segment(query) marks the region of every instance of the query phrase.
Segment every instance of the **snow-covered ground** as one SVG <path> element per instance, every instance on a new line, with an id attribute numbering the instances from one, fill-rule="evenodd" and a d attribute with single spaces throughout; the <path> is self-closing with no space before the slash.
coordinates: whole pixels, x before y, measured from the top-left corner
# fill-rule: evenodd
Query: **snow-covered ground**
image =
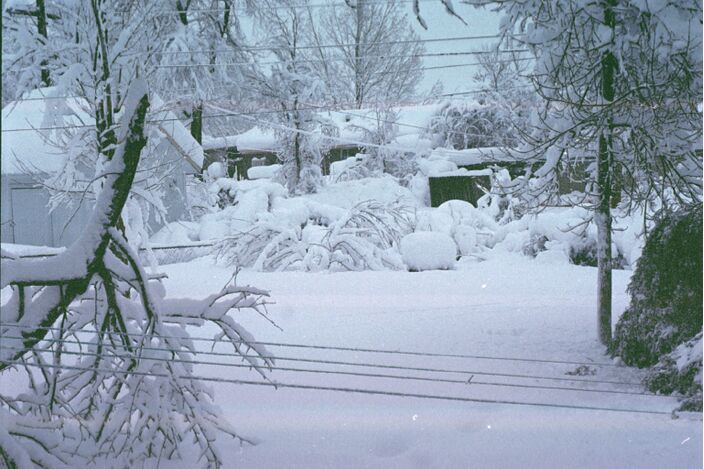
<path id="1" fill-rule="evenodd" d="M 282 331 L 250 312 L 240 318 L 259 341 L 518 358 L 524 361 L 418 356 L 269 346 L 278 367 L 356 373 L 347 375 L 275 370 L 268 377 L 281 383 L 482 399 L 670 413 L 677 405 L 675 398 L 641 395 L 640 371 L 613 365 L 596 339 L 595 297 L 596 269 L 561 263 L 542 262 L 511 253 L 478 263 L 461 264 L 461 270 L 412 272 L 399 271 L 324 273 L 242 271 L 238 283 L 269 289 L 276 304 L 269 306 L 270 316 Z M 260 440 L 256 447 L 225 441 L 222 447 L 228 467 L 423 467 L 598 467 L 702 467 L 702 414 L 682 414 L 675 420 L 670 415 L 486 403 L 221 383 L 213 383 L 215 399 L 226 417 L 241 434 Z M 203 296 L 222 287 L 233 272 L 205 258 L 161 267 L 170 276 L 166 282 L 168 296 Z M 244 368 L 200 365 L 199 373 L 213 378 L 262 381 L 257 374 Z M 627 305 L 626 287 L 631 271 L 614 271 L 614 309 L 617 317 Z M 283 358 L 361 363 L 427 369 L 417 370 L 296 361 Z M 378 374 L 419 377 L 427 380 L 384 378 L 358 375 Z M 199 355 L 200 360 L 229 362 L 225 356 Z M 590 364 L 585 375 L 568 375 L 582 364 Z M 590 392 L 585 389 L 631 392 L 636 394 Z M 546 359 L 573 363 L 532 362 L 528 359 Z M 193 330 L 194 336 L 207 336 L 202 330 Z M 202 350 L 211 350 L 210 344 L 200 343 Z M 212 351 L 228 352 L 218 345 Z M 186 460 L 180 467 L 192 467 Z"/>

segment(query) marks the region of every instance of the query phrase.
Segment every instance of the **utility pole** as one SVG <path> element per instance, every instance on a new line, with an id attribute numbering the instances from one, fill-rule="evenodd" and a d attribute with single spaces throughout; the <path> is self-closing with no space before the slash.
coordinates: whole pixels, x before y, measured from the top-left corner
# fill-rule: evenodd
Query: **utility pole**
<path id="1" fill-rule="evenodd" d="M 608 116 L 606 128 L 601 129 L 598 142 L 597 173 L 598 204 L 595 219 L 598 232 L 597 251 L 598 269 L 597 290 L 597 307 L 599 340 L 606 346 L 610 343 L 612 335 L 611 327 L 612 305 L 612 226 L 611 205 L 614 187 L 613 174 L 613 119 Z M 614 80 L 618 64 L 613 52 L 607 49 L 602 58 L 601 65 L 601 96 L 607 106 L 614 101 L 615 94 Z M 614 9 L 617 0 L 605 0 L 604 13 L 604 24 L 615 34 L 616 23 Z"/>

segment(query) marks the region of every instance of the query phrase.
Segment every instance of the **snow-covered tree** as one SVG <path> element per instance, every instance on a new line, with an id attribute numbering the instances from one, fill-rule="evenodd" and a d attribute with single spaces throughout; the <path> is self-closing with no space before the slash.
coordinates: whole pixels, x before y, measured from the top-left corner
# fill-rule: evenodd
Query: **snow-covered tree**
<path id="1" fill-rule="evenodd" d="M 215 441 L 218 435 L 238 436 L 220 416 L 209 390 L 194 372 L 195 347 L 185 327 L 211 323 L 220 330 L 215 339 L 227 341 L 233 351 L 261 373 L 272 363 L 268 355 L 232 317 L 230 312 L 251 308 L 262 314 L 264 291 L 232 284 L 203 299 L 168 299 L 160 282 L 163 276 L 147 273 L 125 235 L 127 228 L 124 216 L 131 199 L 149 194 L 153 187 L 137 188 L 143 171 L 158 178 L 166 168 L 142 166 L 152 151 L 148 136 L 157 122 L 150 122 L 150 100 L 146 79 L 154 51 L 160 49 L 164 35 L 159 19 L 161 2 L 113 2 L 94 0 L 79 3 L 51 2 L 58 15 L 52 31 L 60 40 L 43 43 L 50 53 L 37 51 L 38 57 L 48 57 L 54 89 L 50 117 L 60 130 L 67 96 L 79 96 L 90 119 L 82 126 L 68 120 L 63 127 L 72 131 L 77 152 L 66 154 L 67 163 L 55 181 L 72 179 L 71 171 L 90 170 L 89 187 L 96 196 L 93 214 L 84 232 L 64 253 L 45 259 L 21 259 L 3 251 L 0 277 L 4 300 L 0 315 L 0 373 L 17 381 L 18 387 L 0 396 L 0 460 L 7 467 L 80 467 L 84 465 L 142 467 L 149 458 L 156 460 L 178 457 L 182 446 L 190 440 L 197 448 L 204 466 L 219 467 L 222 463 Z M 26 76 L 40 76 L 44 60 L 30 60 L 36 70 Z"/>
<path id="2" fill-rule="evenodd" d="M 189 121 L 192 135 L 200 144 L 205 126 L 204 118 L 208 113 L 207 102 L 225 98 L 228 103 L 240 102 L 249 94 L 243 86 L 245 74 L 243 68 L 252 58 L 242 46 L 243 37 L 237 12 L 244 8 L 253 8 L 249 1 L 223 0 L 188 0 L 183 2 L 176 1 L 175 9 L 161 17 L 170 24 L 169 31 L 166 35 L 163 48 L 158 55 L 157 69 L 152 80 L 154 87 L 165 100 L 181 109 Z"/>
<path id="3" fill-rule="evenodd" d="M 49 63 L 49 42 L 55 38 L 49 36 L 48 21 L 59 19 L 58 15 L 55 11 L 47 12 L 46 0 L 35 0 L 37 1 L 18 5 L 3 3 L 2 65 L 3 69 L 2 80 L 2 106 L 19 97 L 17 93 L 21 90 L 41 86 L 48 86 L 52 84 L 51 71 Z M 28 54 L 22 53 L 27 49 L 31 49 L 34 53 Z"/>
<path id="4" fill-rule="evenodd" d="M 310 49 L 303 47 L 309 30 L 311 14 L 299 5 L 290 5 L 284 1 L 272 0 L 262 5 L 257 14 L 257 20 L 268 46 L 277 60 L 269 69 L 261 68 L 253 74 L 252 81 L 263 99 L 278 110 L 273 116 L 271 126 L 274 130 L 279 144 L 278 156 L 283 165 L 282 176 L 290 193 L 314 193 L 322 182 L 321 162 L 324 155 L 333 144 L 337 128 L 314 112 L 312 104 L 319 101 L 325 94 L 325 83 L 315 76 L 311 64 Z"/>
<path id="5" fill-rule="evenodd" d="M 504 102 L 502 98 L 498 97 L 489 99 L 484 97 L 481 102 L 465 101 L 453 101 L 445 103 L 435 114 L 431 120 L 428 131 L 436 146 L 460 150 L 464 149 L 503 146 L 511 147 L 517 144 L 517 136 L 519 132 L 515 127 L 514 114 L 508 103 Z"/>
<path id="6" fill-rule="evenodd" d="M 514 0 L 470 0 L 476 6 L 492 4 L 506 15 L 501 28 L 508 39 L 517 32 L 525 33 L 519 39 L 532 49 L 537 59 L 532 75 L 532 81 L 545 103 L 533 122 L 534 129 L 529 136 L 526 149 L 545 163 L 535 174 L 543 182 L 532 187 L 541 191 L 555 186 L 559 168 L 586 161 L 592 161 L 590 205 L 598 231 L 598 311 L 599 337 L 605 344 L 611 339 L 611 329 L 612 209 L 622 196 L 629 208 L 651 204 L 656 197 L 684 201 L 701 200 L 701 150 L 702 118 L 698 107 L 702 101 L 702 4 L 683 0 L 664 2 L 646 2 L 635 0 L 536 0 L 527 2 Z"/>
<path id="7" fill-rule="evenodd" d="M 313 30 L 313 44 L 326 46 L 317 48 L 315 54 L 315 72 L 328 84 L 331 101 L 359 108 L 403 100 L 413 96 L 417 85 L 422 78 L 421 57 L 425 49 L 417 34 L 413 30 L 401 2 L 394 0 L 385 1 L 352 0 L 330 8 L 322 9 L 317 22 L 320 32 Z"/>

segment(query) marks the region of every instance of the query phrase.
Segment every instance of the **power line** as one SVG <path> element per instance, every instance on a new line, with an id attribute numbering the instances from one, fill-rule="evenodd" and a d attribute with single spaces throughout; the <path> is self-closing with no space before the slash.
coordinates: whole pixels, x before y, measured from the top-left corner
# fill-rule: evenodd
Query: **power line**
<path id="1" fill-rule="evenodd" d="M 204 115 L 203 119 L 222 117 L 244 117 L 261 114 L 276 114 L 284 112 L 292 112 L 309 110 L 326 111 L 320 106 L 302 106 L 295 109 L 287 111 L 276 109 L 243 112 L 227 111 L 217 114 Z M 2 132 L 40 131 L 61 130 L 66 130 L 84 128 L 93 128 L 95 125 L 81 124 L 76 125 L 56 126 L 45 127 L 4 129 L 0 130 Z M 167 118 L 165 119 L 156 119 L 146 120 L 147 124 L 166 122 L 182 121 L 178 118 Z M 490 91 L 492 90 L 475 90 L 463 92 L 460 94 L 470 94 Z M 450 93 L 448 95 L 458 95 L 461 93 Z M 38 98 L 29 98 L 26 100 L 33 100 Z M 267 125 L 272 123 L 262 122 Z M 326 137 L 335 140 L 333 137 Z M 203 103 L 208 104 L 207 100 Z"/>
<path id="2" fill-rule="evenodd" d="M 295 9 L 306 9 L 327 8 L 345 6 L 350 6 L 344 2 L 334 2 L 332 3 L 320 3 L 298 4 L 291 4 L 279 6 L 257 6 L 253 10 L 266 11 L 273 11 Z M 243 7 L 232 7 L 228 9 L 224 8 L 190 9 L 178 10 L 164 10 L 158 11 L 155 15 L 165 16 L 170 15 L 196 13 L 223 13 L 227 11 L 232 12 L 240 12 L 249 13 L 250 9 Z M 391 4 L 392 2 L 380 1 L 374 1 L 366 0 L 366 4 L 379 5 Z M 412 3 L 416 0 L 397 0 L 393 3 Z M 433 0 L 417 0 L 422 3 L 435 1 Z M 129 13 L 125 11 L 123 13 Z"/>
<path id="3" fill-rule="evenodd" d="M 488 399 L 430 394 L 410 393 L 359 388 L 311 385 L 264 381 L 255 381 L 193 375 L 194 376 L 177 376 L 178 379 L 191 379 L 199 381 L 216 382 L 226 384 L 232 384 L 262 386 L 281 388 L 327 391 L 411 398 L 427 399 L 488 404 L 554 408 L 591 411 L 604 411 L 626 413 L 663 415 L 672 416 L 671 412 L 640 409 L 617 408 L 550 403 L 529 402 L 510 400 Z M 67 369 L 79 371 L 88 371 L 102 373 L 169 378 L 173 377 L 173 375 L 158 373 L 121 370 L 107 370 L 97 368 L 47 364 L 27 363 L 12 361 L 6 361 L 10 365 L 32 366 L 40 368 Z"/>
<path id="4" fill-rule="evenodd" d="M 433 378 L 420 376 L 398 375 L 392 375 L 380 373 L 372 373 L 353 371 L 348 371 L 272 366 L 263 366 L 272 371 L 280 371 L 300 373 L 322 374 L 404 380 L 421 381 L 454 384 L 472 385 L 551 390 L 574 392 L 585 392 L 634 395 L 660 398 L 668 396 L 649 393 L 619 390 L 567 387 L 479 381 L 472 378 L 465 380 L 442 378 Z M 209 366 L 219 366 L 227 368 L 242 368 L 251 369 L 253 365 L 244 363 L 225 363 L 221 362 L 160 357 L 142 357 L 143 361 L 172 362 Z M 99 358 L 112 358 L 129 359 L 134 357 L 129 355 L 109 354 L 84 351 L 76 352 L 63 349 L 59 352 L 63 355 L 92 356 Z M 156 349 L 172 353 L 197 354 L 190 350 Z M 19 351 L 20 349 L 0 345 L 0 349 Z M 49 353 L 51 350 L 34 350 L 40 353 Z M 237 358 L 242 357 L 236 353 L 231 356 Z"/>
<path id="5" fill-rule="evenodd" d="M 464 64 L 458 64 L 438 66 L 424 67 L 422 68 L 424 71 L 433 70 L 455 68 L 457 68 L 469 66 L 485 65 L 479 61 L 474 63 Z M 493 61 L 493 63 L 511 63 L 521 61 L 529 61 L 535 59 L 532 57 L 526 57 L 524 58 L 517 58 L 509 60 L 501 60 Z"/>
<path id="6" fill-rule="evenodd" d="M 357 362 L 296 357 L 290 356 L 270 356 L 264 357 L 257 355 L 238 354 L 237 357 L 262 359 L 267 358 L 275 360 L 308 363 L 374 368 L 437 373 L 492 376 L 526 379 L 534 379 L 556 381 L 619 385 L 640 386 L 640 384 L 635 382 L 589 379 L 574 378 L 508 373 L 499 373 L 461 369 L 455 369 L 420 367 L 416 367 L 363 362 Z M 43 340 L 80 345 L 81 341 L 71 341 L 67 339 L 45 339 Z M 163 348 L 155 347 L 142 347 L 146 350 L 165 351 Z M 208 352 L 198 352 L 207 355 L 222 355 L 222 353 Z M 225 354 L 224 356 L 233 356 L 230 354 Z M 247 342 L 243 342 L 242 345 L 247 345 Z M 25 339 L 15 338 L 19 340 Z"/>
<path id="7" fill-rule="evenodd" d="M 245 62 L 200 63 L 196 64 L 161 64 L 154 67 L 156 68 L 175 68 L 198 67 L 224 67 L 254 65 L 267 65 L 307 63 L 336 62 L 342 61 L 343 63 L 350 60 L 346 57 L 329 57 L 320 59 L 298 59 L 294 61 L 284 61 L 280 60 L 276 61 L 262 62 L 253 61 Z M 467 51 L 445 52 L 428 53 L 397 55 L 370 55 L 360 56 L 361 59 L 381 59 L 404 58 L 441 57 L 476 55 L 489 55 L 497 53 L 517 53 L 530 52 L 530 49 L 512 49 L 508 50 L 486 51 Z M 516 60 L 512 58 L 510 61 Z M 387 74 L 391 72 L 383 72 Z"/>
<path id="8" fill-rule="evenodd" d="M 335 61 L 345 61 L 349 59 L 342 57 L 337 58 L 321 59 L 303 59 L 292 61 L 286 61 L 250 62 L 214 63 L 184 64 L 175 64 L 155 65 L 154 68 L 174 68 L 225 67 L 242 67 L 258 65 L 280 65 L 310 63 L 317 63 Z M 416 69 L 422 71 L 471 66 L 484 65 L 481 61 L 472 63 L 448 65 L 428 67 L 420 67 Z M 413 55 L 367 56 L 367 58 L 377 58 L 381 59 L 390 58 L 423 57 L 427 54 L 417 54 Z M 526 57 L 501 60 L 495 60 L 491 63 L 513 63 L 519 61 L 535 60 L 533 57 Z M 437 54 L 458 55 L 478 55 L 486 52 L 478 51 L 463 53 L 439 53 Z M 384 75 L 392 72 L 379 72 L 371 73 L 368 75 Z M 515 50 L 514 52 L 518 52 L 523 50 Z"/>
<path id="9" fill-rule="evenodd" d="M 381 45 L 414 44 L 415 43 L 430 43 L 460 41 L 475 40 L 494 39 L 503 38 L 502 34 L 469 36 L 435 38 L 411 40 L 381 41 L 362 43 L 323 44 L 319 45 L 310 45 L 296 46 L 300 50 L 312 50 L 334 48 L 354 47 L 358 45 L 362 47 Z M 242 51 L 272 51 L 285 49 L 285 46 L 271 46 L 262 45 L 258 46 L 242 46 L 230 49 L 209 49 L 174 51 L 162 51 L 157 53 L 163 55 L 171 55 L 201 53 L 234 53 Z M 148 51 L 136 51 L 125 55 L 144 54 Z"/>
<path id="10" fill-rule="evenodd" d="M 455 358 L 512 361 L 574 365 L 584 365 L 614 367 L 620 367 L 612 363 L 563 360 L 497 356 L 441 353 L 402 350 L 398 350 L 322 345 L 258 341 L 240 341 L 240 343 L 282 347 L 322 350 L 344 351 L 370 353 L 415 356 L 422 356 L 442 358 Z M 62 331 L 60 328 L 45 326 L 31 328 L 15 324 L 4 323 L 2 327 L 11 327 L 17 329 Z M 189 340 L 231 344 L 232 340 L 200 337 L 189 337 Z M 96 334 L 97 332 L 80 329 L 72 332 L 79 333 Z M 110 330 L 110 334 L 122 336 L 129 336 L 129 334 Z M 170 336 L 159 336 L 168 339 L 177 339 L 180 337 Z"/>

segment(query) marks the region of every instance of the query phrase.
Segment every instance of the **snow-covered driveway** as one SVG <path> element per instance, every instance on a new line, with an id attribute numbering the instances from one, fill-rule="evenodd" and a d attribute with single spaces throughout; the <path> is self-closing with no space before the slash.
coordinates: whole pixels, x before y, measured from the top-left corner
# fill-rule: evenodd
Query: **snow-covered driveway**
<path id="1" fill-rule="evenodd" d="M 512 358 L 522 360 L 427 356 L 269 346 L 279 368 L 268 375 L 279 383 L 476 399 L 659 412 L 670 412 L 677 402 L 669 397 L 645 396 L 639 382 L 639 371 L 612 365 L 595 338 L 595 269 L 562 264 L 543 264 L 516 256 L 469 265 L 465 270 L 424 272 L 298 273 L 240 272 L 239 283 L 269 289 L 276 304 L 269 307 L 271 317 L 284 331 L 278 330 L 256 315 L 244 312 L 241 321 L 260 341 Z M 344 392 L 214 383 L 215 399 L 238 432 L 261 441 L 257 446 L 224 445 L 234 467 L 702 467 L 702 424 L 687 415 L 673 420 L 669 415 L 442 400 Z M 168 295 L 204 295 L 224 286 L 232 272 L 204 258 L 165 267 Z M 224 379 L 262 381 L 256 374 L 244 368 L 201 365 L 200 374 Z M 629 302 L 625 290 L 630 272 L 617 271 L 614 280 L 614 311 L 619 315 Z M 240 364 L 228 357 L 201 355 L 201 360 Z M 569 375 L 585 364 L 587 375 Z M 405 376 L 402 380 L 378 375 Z M 542 359 L 571 363 L 532 361 Z"/>

